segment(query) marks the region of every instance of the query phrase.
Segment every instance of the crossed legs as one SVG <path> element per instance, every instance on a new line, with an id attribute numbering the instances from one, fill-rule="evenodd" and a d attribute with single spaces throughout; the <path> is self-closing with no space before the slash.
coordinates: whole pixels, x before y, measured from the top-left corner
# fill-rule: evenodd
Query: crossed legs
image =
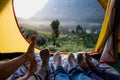
<path id="1" fill-rule="evenodd" d="M 50 55 L 49 54 L 49 50 L 48 49 L 44 49 L 40 51 L 40 55 L 42 62 L 41 67 L 31 76 L 30 76 L 28 80 L 47 80 L 47 79 L 49 76 L 49 70 L 50 72 L 49 65 L 49 59 Z M 29 72 L 29 71 L 28 70 L 28 72 Z"/>

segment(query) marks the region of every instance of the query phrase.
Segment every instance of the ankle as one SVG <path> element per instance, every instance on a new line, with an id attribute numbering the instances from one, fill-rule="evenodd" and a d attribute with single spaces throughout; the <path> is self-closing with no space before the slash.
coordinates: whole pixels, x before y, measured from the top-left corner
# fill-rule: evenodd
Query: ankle
<path id="1" fill-rule="evenodd" d="M 92 61 L 93 60 L 86 59 L 88 60 L 86 60 L 88 64 L 90 67 L 94 67 L 95 66 Z"/>
<path id="2" fill-rule="evenodd" d="M 58 66 L 62 66 L 61 62 L 56 62 L 55 64 L 56 68 Z"/>
<path id="3" fill-rule="evenodd" d="M 49 62 L 47 61 L 42 61 L 42 65 L 45 66 L 49 66 Z"/>
<path id="4" fill-rule="evenodd" d="M 85 62 L 84 61 L 81 65 L 81 68 L 84 70 L 89 67 L 87 63 Z"/>

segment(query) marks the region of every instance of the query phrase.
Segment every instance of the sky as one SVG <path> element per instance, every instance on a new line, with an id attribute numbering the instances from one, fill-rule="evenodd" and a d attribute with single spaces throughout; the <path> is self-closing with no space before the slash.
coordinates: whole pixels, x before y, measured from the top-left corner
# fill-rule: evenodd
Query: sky
<path id="1" fill-rule="evenodd" d="M 35 15 L 35 13 L 42 9 L 46 4 L 48 1 L 49 0 L 14 0 L 14 6 L 15 12 L 17 17 L 22 17 L 20 18 L 28 19 Z"/>
<path id="2" fill-rule="evenodd" d="M 36 19 L 43 21 L 49 21 L 51 22 L 56 19 L 60 19 L 58 20 L 60 21 L 62 25 L 71 27 L 76 25 L 79 24 L 83 26 L 91 26 L 91 27 L 95 25 L 95 27 L 98 26 L 96 27 L 100 27 L 104 18 L 105 11 L 104 10 L 98 2 L 97 0 L 49 0 L 45 7 L 39 11 L 31 18 Z"/>
<path id="3" fill-rule="evenodd" d="M 14 0 L 14 4 L 15 12 L 17 16 L 17 17 L 31 20 L 34 19 L 32 20 L 37 20 L 41 21 L 41 25 L 43 21 L 45 23 L 47 24 L 47 22 L 51 22 L 56 19 L 60 19 L 58 20 L 60 21 L 62 25 L 67 26 L 74 26 L 78 24 L 82 25 L 83 26 L 92 26 L 90 27 L 94 26 L 101 27 L 101 25 L 103 21 L 105 12 L 104 10 L 97 1 L 98 0 Z"/>

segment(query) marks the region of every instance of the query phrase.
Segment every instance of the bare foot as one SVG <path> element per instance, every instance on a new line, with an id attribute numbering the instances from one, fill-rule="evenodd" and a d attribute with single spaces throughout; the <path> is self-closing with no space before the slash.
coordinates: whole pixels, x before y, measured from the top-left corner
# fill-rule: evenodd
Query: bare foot
<path id="1" fill-rule="evenodd" d="M 92 61 L 92 60 L 91 56 L 87 53 L 86 52 L 85 57 L 87 62 L 90 67 L 93 67 L 94 65 Z"/>
<path id="2" fill-rule="evenodd" d="M 31 62 L 31 61 L 35 60 L 36 57 L 34 53 L 34 49 L 36 42 L 36 36 L 32 36 L 31 38 L 31 42 L 29 47 L 28 48 L 27 52 L 22 56 L 24 56 L 26 60 Z"/>
<path id="3" fill-rule="evenodd" d="M 28 67 L 28 70 L 26 74 L 24 75 L 26 76 L 20 77 L 16 80 L 27 80 L 32 74 L 36 72 L 37 68 L 37 61 L 35 60 L 33 60 Z"/>
<path id="4" fill-rule="evenodd" d="M 44 49 L 40 51 L 40 55 L 42 62 L 41 68 L 45 69 L 46 73 L 47 72 L 50 70 L 49 67 L 49 60 L 50 56 L 49 51 L 48 49 Z"/>
<path id="5" fill-rule="evenodd" d="M 76 66 L 75 56 L 71 53 L 68 57 L 69 66 L 69 70 L 70 69 Z"/>
<path id="6" fill-rule="evenodd" d="M 62 66 L 62 62 L 61 64 L 62 61 L 60 52 L 56 52 L 54 56 L 54 63 L 56 67 L 58 66 Z"/>
<path id="7" fill-rule="evenodd" d="M 79 66 L 83 69 L 86 69 L 88 66 L 87 62 L 86 62 L 84 57 L 83 54 L 78 54 L 78 57 L 77 58 Z"/>
<path id="8" fill-rule="evenodd" d="M 28 68 L 28 72 L 27 72 L 26 76 L 29 76 L 27 77 L 31 76 L 31 74 L 35 73 L 37 70 L 37 60 L 33 60 L 30 64 Z"/>
<path id="9" fill-rule="evenodd" d="M 31 75 L 32 74 L 37 70 L 37 62 L 38 61 L 34 60 L 30 63 L 29 69 L 28 67 L 28 72 L 27 73 Z"/>

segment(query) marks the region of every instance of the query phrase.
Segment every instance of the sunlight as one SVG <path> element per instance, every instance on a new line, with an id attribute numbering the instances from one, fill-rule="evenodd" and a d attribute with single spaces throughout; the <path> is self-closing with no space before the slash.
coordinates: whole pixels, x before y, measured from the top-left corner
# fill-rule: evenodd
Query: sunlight
<path id="1" fill-rule="evenodd" d="M 14 7 L 16 15 L 16 16 L 21 18 L 28 19 L 32 17 L 34 15 L 35 15 L 36 12 L 40 10 L 45 6 L 48 1 L 49 0 L 14 0 Z"/>

